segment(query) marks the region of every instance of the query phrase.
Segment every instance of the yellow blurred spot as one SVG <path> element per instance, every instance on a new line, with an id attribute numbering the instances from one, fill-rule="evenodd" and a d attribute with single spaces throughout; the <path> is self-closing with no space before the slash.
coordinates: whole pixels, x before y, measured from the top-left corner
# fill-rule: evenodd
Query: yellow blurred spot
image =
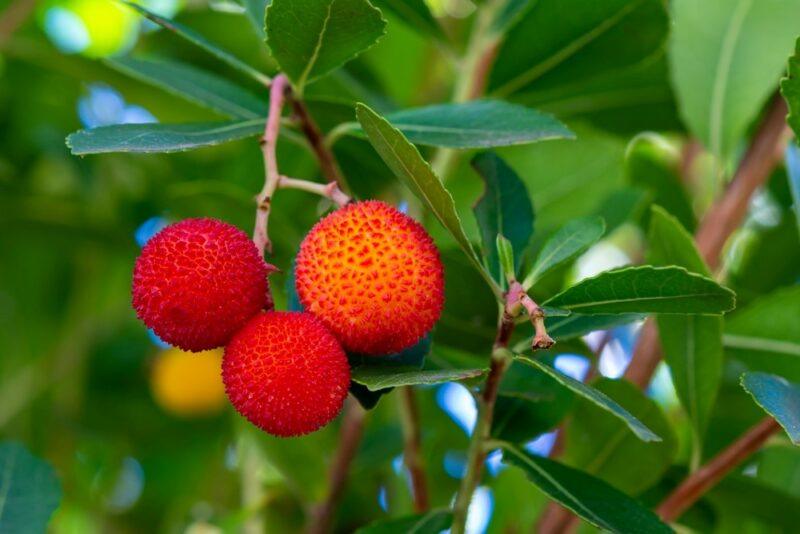
<path id="1" fill-rule="evenodd" d="M 192 417 L 217 414 L 225 405 L 226 399 L 221 374 L 222 348 L 198 353 L 185 352 L 174 348 L 160 353 L 154 364 L 151 379 L 151 386 L 154 398 L 165 411 L 183 417 Z"/>

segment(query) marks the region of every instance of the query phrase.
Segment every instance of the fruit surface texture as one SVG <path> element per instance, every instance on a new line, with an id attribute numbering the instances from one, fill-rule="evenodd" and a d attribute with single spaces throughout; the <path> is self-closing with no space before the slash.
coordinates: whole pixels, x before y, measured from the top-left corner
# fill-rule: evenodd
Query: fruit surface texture
<path id="1" fill-rule="evenodd" d="M 136 262 L 133 275 L 133 305 L 139 318 L 165 342 L 189 351 L 201 351 L 223 346 L 251 318 L 263 309 L 272 307 L 267 277 L 268 268 L 253 243 L 244 232 L 227 223 L 212 219 L 188 219 L 166 227 L 148 241 Z"/>
<path id="2" fill-rule="evenodd" d="M 350 371 L 347 358 L 340 344 L 317 317 L 304 312 L 265 312 L 256 316 L 234 337 L 226 348 L 223 363 L 223 380 L 228 398 L 239 413 L 261 429 L 276 436 L 287 437 L 310 433 L 329 423 L 341 410 L 350 384 Z"/>
<path id="3" fill-rule="evenodd" d="M 414 344 L 433 327 L 440 316 L 443 304 L 444 275 L 439 253 L 431 238 L 420 224 L 388 204 L 378 201 L 365 201 L 348 205 L 332 213 L 317 223 L 302 242 L 296 265 L 296 289 L 304 309 L 318 316 L 340 341 L 346 351 L 372 355 L 384 355 L 400 351 Z"/>
<path id="4" fill-rule="evenodd" d="M 171 348 L 159 354 L 154 363 L 151 376 L 151 385 L 154 398 L 164 410 L 180 417 L 198 417 L 216 414 L 222 410 L 226 404 L 225 392 L 221 376 L 222 349 L 193 353 Z"/>

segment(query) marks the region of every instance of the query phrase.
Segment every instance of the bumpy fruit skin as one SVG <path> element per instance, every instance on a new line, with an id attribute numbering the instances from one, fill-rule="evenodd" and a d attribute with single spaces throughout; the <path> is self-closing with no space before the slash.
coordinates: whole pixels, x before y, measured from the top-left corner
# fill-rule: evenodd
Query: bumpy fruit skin
<path id="1" fill-rule="evenodd" d="M 259 428 L 275 436 L 288 437 L 310 433 L 329 423 L 341 410 L 349 388 L 350 371 L 346 355 L 338 342 L 319 319 L 308 313 L 296 312 L 265 312 L 254 317 L 226 346 L 222 369 L 223 382 L 229 399 L 238 412 Z"/>
<path id="2" fill-rule="evenodd" d="M 193 354 L 174 348 L 164 351 L 157 356 L 152 369 L 151 386 L 154 398 L 164 410 L 178 416 L 187 418 L 207 416 L 219 413 L 227 403 L 221 375 L 222 348 Z"/>
<path id="3" fill-rule="evenodd" d="M 151 238 L 144 247 L 134 267 L 132 292 L 134 308 L 139 318 L 165 342 L 189 351 L 197 352 L 223 346 L 251 318 L 261 310 L 272 306 L 267 277 L 268 267 L 247 235 L 232 225 L 213 219 L 188 219 L 167 227 Z"/>
<path id="4" fill-rule="evenodd" d="M 296 289 L 304 309 L 318 316 L 349 352 L 372 355 L 383 355 L 398 352 L 414 344 L 431 329 L 440 316 L 444 299 L 444 274 L 439 254 L 431 238 L 420 224 L 387 204 L 379 201 L 366 201 L 351 204 L 332 213 L 317 223 L 308 234 L 301 245 L 296 264 Z"/>

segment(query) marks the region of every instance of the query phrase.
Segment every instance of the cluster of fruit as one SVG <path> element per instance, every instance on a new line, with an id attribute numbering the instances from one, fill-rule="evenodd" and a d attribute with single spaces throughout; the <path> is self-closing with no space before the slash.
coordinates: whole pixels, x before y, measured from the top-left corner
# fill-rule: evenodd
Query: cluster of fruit
<path id="1" fill-rule="evenodd" d="M 295 436 L 315 431 L 331 421 L 340 412 L 349 388 L 350 374 L 347 353 L 379 356 L 398 352 L 416 343 L 438 321 L 443 305 L 443 267 L 435 244 L 419 223 L 380 200 L 351 203 L 320 220 L 303 240 L 296 261 L 296 291 L 305 312 L 275 312 L 267 278 L 271 270 L 247 235 L 231 225 L 214 219 L 188 219 L 167 227 L 147 242 L 135 264 L 133 279 L 133 305 L 139 318 L 166 343 L 194 352 L 225 346 L 222 373 L 226 394 L 237 411 L 254 424 L 274 436 Z"/>

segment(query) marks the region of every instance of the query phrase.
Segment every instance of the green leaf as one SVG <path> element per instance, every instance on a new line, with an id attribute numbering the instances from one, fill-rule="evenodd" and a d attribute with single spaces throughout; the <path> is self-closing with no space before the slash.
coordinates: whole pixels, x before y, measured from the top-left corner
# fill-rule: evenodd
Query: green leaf
<path id="1" fill-rule="evenodd" d="M 519 361 L 543 371 L 580 396 L 590 401 L 624 423 L 639 439 L 646 442 L 661 441 L 662 439 L 624 408 L 603 393 L 579 381 L 574 379 L 539 361 L 523 356 L 515 356 L 515 360 Z"/>
<path id="2" fill-rule="evenodd" d="M 264 118 L 244 121 L 174 124 L 128 124 L 105 126 L 76 132 L 68 136 L 66 142 L 72 154 L 79 155 L 118 152 L 149 153 L 175 152 L 216 145 L 239 139 L 259 135 L 264 130 Z"/>
<path id="3" fill-rule="evenodd" d="M 18 443 L 5 442 L 0 445 L 0 532 L 31 533 L 46 532 L 49 519 L 61 501 L 61 488 L 55 472 L 49 464 L 34 456 Z"/>
<path id="4" fill-rule="evenodd" d="M 582 253 L 601 238 L 605 230 L 604 220 L 596 216 L 577 219 L 570 221 L 552 236 L 547 241 L 540 252 L 531 270 L 521 285 L 527 289 L 531 288 L 534 284 L 550 271 Z"/>
<path id="5" fill-rule="evenodd" d="M 107 60 L 110 66 L 128 75 L 199 105 L 224 114 L 232 118 L 247 119 L 266 117 L 268 110 L 266 95 L 263 100 L 231 82 L 191 66 L 173 61 L 159 60 L 143 60 L 130 57 L 121 57 Z"/>
<path id="6" fill-rule="evenodd" d="M 266 12 L 266 24 L 267 42 L 282 71 L 290 78 L 300 93 L 307 83 L 341 66 L 375 44 L 384 35 L 386 22 L 382 17 L 381 12 L 370 4 L 368 0 L 273 0 Z"/>
<path id="7" fill-rule="evenodd" d="M 549 139 L 567 139 L 574 138 L 574 134 L 565 126 L 553 117 L 530 108 L 498 100 L 478 100 L 472 102 L 453 104 L 442 104 L 404 110 L 387 115 L 386 119 L 402 132 L 412 143 L 432 146 L 465 149 L 470 148 L 485 148 L 526 144 Z"/>
<path id="8" fill-rule="evenodd" d="M 527 189 L 515 172 L 498 156 L 491 152 L 485 152 L 476 155 L 470 163 L 484 182 L 485 190 L 473 208 L 481 234 L 484 254 L 488 261 L 489 270 L 496 279 L 501 279 L 502 273 L 495 243 L 499 234 L 510 242 L 516 262 L 511 271 L 515 272 L 533 233 L 534 212 Z"/>
<path id="9" fill-rule="evenodd" d="M 785 158 L 790 191 L 792 199 L 796 223 L 798 224 L 798 229 L 800 232 L 800 148 L 794 141 L 787 146 Z"/>
<path id="10" fill-rule="evenodd" d="M 379 521 L 357 530 L 355 534 L 438 534 L 444 530 L 449 529 L 452 523 L 453 515 L 449 510 L 432 510 L 422 514 L 417 514 L 398 518 Z"/>
<path id="11" fill-rule="evenodd" d="M 721 383 L 723 362 L 722 332 L 723 322 L 721 317 L 687 316 L 663 316 L 657 318 L 662 346 L 678 396 L 693 426 L 697 440 L 695 452 L 699 454 L 702 447 L 700 439 L 706 428 Z M 655 265 L 677 265 L 708 276 L 710 272 L 697 249 L 693 238 L 678 221 L 659 206 L 654 206 L 650 220 L 648 260 Z"/>
<path id="12" fill-rule="evenodd" d="M 533 2 L 530 0 L 507 0 L 498 11 L 492 23 L 492 31 L 498 34 L 502 33 L 522 16 L 526 8 L 530 6 Z"/>
<path id="13" fill-rule="evenodd" d="M 634 313 L 661 313 L 719 315 L 733 309 L 735 305 L 735 296 L 733 292 L 710 279 L 690 272 L 680 267 L 664 267 L 640 266 L 611 270 L 581 281 L 545 302 L 546 305 L 586 314 Z"/>
<path id="14" fill-rule="evenodd" d="M 371 144 L 392 171 L 411 192 L 427 206 L 454 238 L 472 264 L 496 295 L 501 295 L 499 287 L 491 276 L 482 266 L 463 228 L 452 197 L 432 170 L 430 166 L 422 157 L 416 147 L 407 140 L 400 131 L 365 105 L 360 103 L 356 107 L 356 115 Z"/>
<path id="15" fill-rule="evenodd" d="M 774 89 L 785 67 L 785 59 L 790 52 L 798 31 L 796 21 L 800 15 L 800 0 L 719 0 L 712 2 L 698 2 L 694 0 L 677 0 L 672 3 L 673 27 L 669 48 L 672 77 L 678 97 L 681 115 L 691 131 L 714 154 L 727 159 L 745 134 L 748 127 Z"/>
<path id="16" fill-rule="evenodd" d="M 271 0 L 240 0 L 243 5 L 247 16 L 260 38 L 264 40 L 266 36 L 264 25 L 266 8 L 271 2 Z"/>
<path id="17" fill-rule="evenodd" d="M 428 35 L 442 42 L 447 42 L 447 38 L 438 22 L 434 17 L 424 0 L 376 0 L 374 3 L 381 8 L 387 9 L 404 22 L 412 29 Z"/>
<path id="18" fill-rule="evenodd" d="M 556 92 L 557 88 L 574 85 L 577 79 L 584 83 L 596 76 L 638 63 L 658 50 L 667 34 L 668 20 L 663 4 L 660 0 L 606 0 L 602 2 L 587 2 L 583 0 L 538 0 L 509 31 L 499 51 L 490 76 L 489 91 L 500 96 L 544 88 Z"/>
<path id="19" fill-rule="evenodd" d="M 725 322 L 723 342 L 728 355 L 745 363 L 752 370 L 779 373 L 793 381 L 800 381 L 800 285 L 776 291 L 759 299 L 728 317 Z"/>
<path id="20" fill-rule="evenodd" d="M 671 465 L 677 451 L 677 439 L 665 415 L 656 402 L 646 396 L 637 388 L 627 381 L 602 378 L 591 385 L 598 391 L 613 399 L 649 428 L 653 429 L 664 440 L 656 443 L 645 443 L 635 438 L 621 420 L 589 401 L 581 400 L 575 410 L 571 422 L 566 428 L 564 461 L 602 479 L 622 491 L 632 494 L 638 494 L 657 482 Z"/>
<path id="21" fill-rule="evenodd" d="M 757 404 L 778 421 L 795 445 L 800 445 L 800 386 L 794 384 L 779 376 L 758 372 L 750 372 L 743 375 L 741 381 L 742 385 L 747 392 L 751 394 Z"/>
<path id="22" fill-rule="evenodd" d="M 487 371 L 483 369 L 453 369 L 431 370 L 420 370 L 414 367 L 372 366 L 359 366 L 352 370 L 351 380 L 365 386 L 371 391 L 377 391 L 385 388 L 412 385 L 431 384 L 437 384 L 474 378 L 482 375 Z"/>
<path id="23" fill-rule="evenodd" d="M 235 69 L 262 84 L 268 85 L 271 82 L 269 77 L 243 62 L 232 54 L 220 48 L 195 31 L 175 21 L 160 16 L 150 11 L 138 4 L 123 0 L 124 3 L 154 23 L 172 32 L 198 47 L 204 50 Z"/>
<path id="24" fill-rule="evenodd" d="M 787 122 L 794 132 L 796 136 L 800 136 L 800 37 L 795 43 L 795 50 L 793 55 L 789 58 L 787 71 L 787 76 L 781 80 L 780 87 L 781 93 L 787 104 L 789 111 L 787 118 Z"/>
<path id="25" fill-rule="evenodd" d="M 656 204 L 660 205 L 677 218 L 684 227 L 693 232 L 696 226 L 696 218 L 687 192 L 683 185 L 680 170 L 680 153 L 665 139 L 655 134 L 641 134 L 632 140 L 628 148 L 626 156 L 626 173 L 629 182 L 634 186 L 652 193 L 652 201 Z"/>
<path id="26" fill-rule="evenodd" d="M 657 533 L 669 533 L 673 532 L 667 525 L 661 522 L 655 514 L 633 499 L 607 483 L 586 473 L 551 460 L 533 455 L 511 444 L 503 442 L 503 461 L 523 470 L 531 481 L 552 499 L 558 502 L 593 525 L 606 531 L 623 534 L 636 532 Z"/>
<path id="27" fill-rule="evenodd" d="M 515 256 L 511 242 L 499 233 L 496 238 L 496 251 L 500 268 L 500 272 L 506 280 L 511 280 L 516 279 Z"/>

